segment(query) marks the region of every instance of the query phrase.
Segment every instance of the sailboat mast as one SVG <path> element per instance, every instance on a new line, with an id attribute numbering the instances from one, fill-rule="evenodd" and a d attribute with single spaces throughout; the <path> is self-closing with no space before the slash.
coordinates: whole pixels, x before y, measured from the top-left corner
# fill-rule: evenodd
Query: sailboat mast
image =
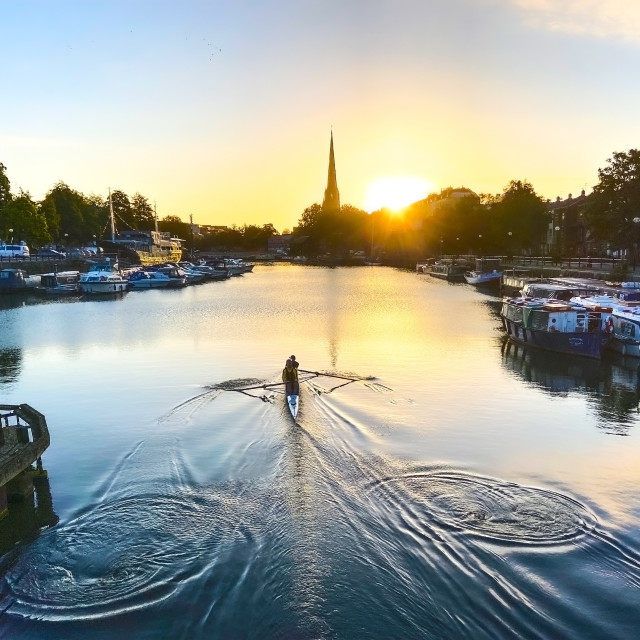
<path id="1" fill-rule="evenodd" d="M 111 241 L 115 243 L 115 228 L 113 208 L 112 205 L 111 191 L 109 188 L 109 207 L 110 213 L 111 235 Z"/>
<path id="2" fill-rule="evenodd" d="M 158 231 L 158 222 L 157 215 L 156 204 L 154 201 L 154 214 L 155 228 L 156 234 Z"/>

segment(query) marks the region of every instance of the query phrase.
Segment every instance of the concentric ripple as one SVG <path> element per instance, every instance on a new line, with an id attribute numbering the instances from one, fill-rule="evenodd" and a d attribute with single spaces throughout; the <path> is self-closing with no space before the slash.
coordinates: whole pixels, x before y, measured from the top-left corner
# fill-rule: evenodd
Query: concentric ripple
<path id="1" fill-rule="evenodd" d="M 412 474 L 394 478 L 388 478 L 372 483 L 372 489 L 385 487 L 386 496 L 395 500 L 410 500 L 410 509 L 428 522 L 495 541 L 526 545 L 550 545 L 564 543 L 579 537 L 594 529 L 597 523 L 595 515 L 584 505 L 572 498 L 557 492 L 505 482 L 495 479 L 451 471 Z"/>
<path id="2" fill-rule="evenodd" d="M 66 525 L 52 530 L 34 545 L 7 574 L 6 581 L 14 600 L 11 606 L 12 613 L 49 620 L 90 619 L 143 608 L 169 597 L 183 578 L 193 572 L 193 564 L 202 565 L 204 555 L 214 556 L 228 546 L 251 542 L 251 536 L 246 526 L 240 527 L 235 523 L 243 521 L 240 502 L 229 495 L 197 495 L 186 492 L 175 496 L 138 496 L 98 506 Z"/>

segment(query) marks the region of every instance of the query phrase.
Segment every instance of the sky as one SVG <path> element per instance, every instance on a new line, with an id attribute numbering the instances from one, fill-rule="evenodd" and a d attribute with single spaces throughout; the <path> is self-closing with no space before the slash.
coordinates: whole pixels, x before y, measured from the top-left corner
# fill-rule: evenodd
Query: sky
<path id="1" fill-rule="evenodd" d="M 322 201 L 327 178 L 330 136 L 333 132 L 340 202 L 370 211 L 384 205 L 418 200 L 448 187 L 466 187 L 478 193 L 501 194 L 511 180 L 527 180 L 543 199 L 591 191 L 612 153 L 637 148 L 640 131 L 640 3 L 623 0 L 267 0 L 0 0 L 0 156 L 15 195 L 22 189 L 39 201 L 59 180 L 82 193 L 107 197 L 109 189 L 141 194 L 155 204 L 159 218 L 172 214 L 201 225 L 273 224 L 279 232 L 293 228 L 306 207 Z"/>

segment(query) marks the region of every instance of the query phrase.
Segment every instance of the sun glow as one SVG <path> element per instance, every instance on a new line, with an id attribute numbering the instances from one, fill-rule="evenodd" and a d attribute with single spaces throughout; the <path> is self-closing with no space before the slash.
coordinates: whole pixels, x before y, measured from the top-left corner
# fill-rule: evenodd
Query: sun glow
<path id="1" fill-rule="evenodd" d="M 432 184 L 425 179 L 414 177 L 398 177 L 383 177 L 369 184 L 365 199 L 365 210 L 371 212 L 383 208 L 387 208 L 393 211 L 397 211 L 416 201 L 426 198 L 433 188 Z"/>

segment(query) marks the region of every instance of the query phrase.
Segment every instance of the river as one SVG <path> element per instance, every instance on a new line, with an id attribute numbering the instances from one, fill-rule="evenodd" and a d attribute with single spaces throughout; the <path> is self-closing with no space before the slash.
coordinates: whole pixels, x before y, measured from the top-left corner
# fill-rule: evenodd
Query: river
<path id="1" fill-rule="evenodd" d="M 49 475 L 50 500 L 0 524 L 0 639 L 234 639 L 397 638 L 494 640 L 498 638 L 629 640 L 640 630 L 640 433 L 638 362 L 559 359 L 505 345 L 496 296 L 406 271 L 383 267 L 331 268 L 259 264 L 251 274 L 178 290 L 134 292 L 113 299 L 41 301 L 28 297 L 0 296 L 0 403 L 28 403 L 46 416 L 52 439 L 42 461 Z M 288 415 L 277 381 L 288 355 L 296 354 L 304 379 L 297 425 Z M 48 506 L 54 515 L 44 527 L 34 514 Z"/>

